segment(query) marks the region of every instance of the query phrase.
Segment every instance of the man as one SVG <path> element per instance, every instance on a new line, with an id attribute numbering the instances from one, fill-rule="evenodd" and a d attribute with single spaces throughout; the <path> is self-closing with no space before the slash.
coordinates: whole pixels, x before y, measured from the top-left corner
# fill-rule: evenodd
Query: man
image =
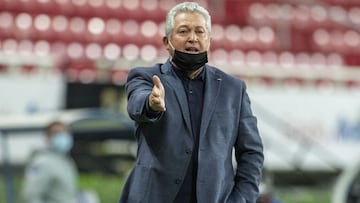
<path id="1" fill-rule="evenodd" d="M 58 121 L 49 123 L 45 130 L 45 134 L 48 146 L 46 150 L 39 151 L 34 154 L 26 168 L 25 175 L 25 179 L 23 191 L 23 198 L 25 203 L 76 203 L 76 195 L 77 189 L 76 185 L 77 171 L 74 162 L 68 155 L 68 153 L 72 147 L 73 143 L 73 139 L 65 124 Z"/>
<path id="2" fill-rule="evenodd" d="M 263 161 L 262 143 L 257 128 L 257 122 L 251 111 L 249 98 L 246 91 L 244 82 L 206 64 L 207 60 L 207 55 L 210 45 L 211 20 L 207 11 L 194 2 L 186 2 L 177 5 L 168 12 L 166 20 L 166 35 L 163 39 L 164 45 L 169 52 L 170 58 L 165 64 L 158 64 L 152 67 L 136 68 L 130 71 L 126 87 L 128 98 L 128 114 L 136 123 L 136 136 L 138 143 L 138 152 L 136 161 L 125 185 L 119 203 L 126 203 L 236 203 L 255 203 L 258 193 L 258 185 L 260 180 Z M 237 167 L 234 173 L 232 162 L 232 152 L 234 148 Z"/>

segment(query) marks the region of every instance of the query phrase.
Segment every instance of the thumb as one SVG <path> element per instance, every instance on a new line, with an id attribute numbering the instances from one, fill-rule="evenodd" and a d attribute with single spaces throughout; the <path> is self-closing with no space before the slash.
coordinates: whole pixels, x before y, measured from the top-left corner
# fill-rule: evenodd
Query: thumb
<path id="1" fill-rule="evenodd" d="M 154 75 L 153 78 L 153 82 L 156 87 L 161 89 L 162 88 L 163 88 L 162 84 L 159 77 L 156 75 Z"/>

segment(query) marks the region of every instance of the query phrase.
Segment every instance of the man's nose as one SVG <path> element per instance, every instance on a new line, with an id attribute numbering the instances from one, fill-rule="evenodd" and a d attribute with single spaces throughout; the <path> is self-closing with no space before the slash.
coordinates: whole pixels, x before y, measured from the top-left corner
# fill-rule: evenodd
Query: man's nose
<path id="1" fill-rule="evenodd" d="M 188 41 L 193 43 L 196 42 L 197 42 L 198 38 L 198 37 L 195 32 L 190 32 L 189 35 Z"/>

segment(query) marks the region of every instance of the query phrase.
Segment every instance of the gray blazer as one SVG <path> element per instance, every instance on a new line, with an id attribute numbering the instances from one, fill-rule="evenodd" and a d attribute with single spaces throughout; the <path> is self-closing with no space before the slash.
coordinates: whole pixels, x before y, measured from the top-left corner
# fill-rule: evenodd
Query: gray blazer
<path id="1" fill-rule="evenodd" d="M 189 110 L 186 94 L 181 81 L 173 70 L 171 64 L 168 60 L 165 64 L 158 64 L 152 67 L 135 68 L 130 71 L 126 87 L 128 98 L 128 114 L 136 123 L 136 130 L 135 134 L 138 142 L 138 153 L 134 167 L 130 174 L 124 187 L 119 203 L 172 203 L 179 189 L 191 158 L 193 143 Z M 198 203 L 254 203 L 258 195 L 258 185 L 260 181 L 263 162 L 263 145 L 257 129 L 257 121 L 251 110 L 249 98 L 246 92 L 245 82 L 206 64 L 205 69 L 205 88 L 203 110 L 200 131 L 198 159 L 197 193 Z M 165 101 L 166 111 L 154 118 L 146 117 L 146 105 L 147 99 L 153 87 L 152 76 L 158 75 L 165 89 Z M 234 173 L 232 162 L 232 151 L 235 147 L 237 167 Z"/>

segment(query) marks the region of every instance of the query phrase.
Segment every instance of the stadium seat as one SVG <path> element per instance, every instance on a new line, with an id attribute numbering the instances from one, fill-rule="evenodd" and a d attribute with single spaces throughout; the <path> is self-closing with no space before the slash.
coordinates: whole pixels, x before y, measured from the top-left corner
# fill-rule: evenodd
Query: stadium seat
<path id="1" fill-rule="evenodd" d="M 354 8 L 350 8 L 348 13 L 349 21 L 353 24 L 357 26 L 359 26 L 360 24 L 360 7 L 352 7 Z"/>
<path id="2" fill-rule="evenodd" d="M 162 45 L 162 36 L 164 35 L 160 35 L 159 28 L 158 24 L 154 21 L 150 20 L 146 20 L 141 23 L 140 27 L 139 44 L 151 44 L 157 47 L 163 46 Z"/>
<path id="3" fill-rule="evenodd" d="M 15 29 L 14 23 L 15 25 L 15 20 L 13 14 L 9 12 L 3 11 L 4 12 L 0 12 L 0 35 L 2 39 L 6 38 L 11 37 L 11 36 L 15 31 L 14 27 Z"/>
<path id="4" fill-rule="evenodd" d="M 224 30 L 224 38 L 222 43 L 227 46 L 224 48 L 229 49 L 233 49 L 242 47 L 242 42 L 243 34 L 239 26 L 234 24 L 230 24 L 226 26 Z"/>
<path id="5" fill-rule="evenodd" d="M 229 60 L 228 53 L 225 49 L 219 48 L 219 49 L 212 50 L 210 54 L 211 60 L 214 64 L 215 66 L 222 67 L 225 69 L 228 69 L 227 64 Z"/>
<path id="6" fill-rule="evenodd" d="M 290 52 L 286 52 L 288 51 L 284 52 L 283 52 L 279 54 L 278 59 L 279 66 L 282 68 L 294 68 L 295 66 L 295 59 L 294 55 Z"/>
<path id="7" fill-rule="evenodd" d="M 125 59 L 129 61 L 133 61 L 139 58 L 140 53 L 140 49 L 137 45 L 133 44 L 126 44 L 123 48 L 123 55 Z"/>
<path id="8" fill-rule="evenodd" d="M 279 62 L 278 63 L 278 58 L 277 54 L 273 51 L 267 51 L 263 53 L 263 58 L 262 56 L 263 64 L 264 66 L 268 68 L 274 68 L 278 66 Z"/>
<path id="9" fill-rule="evenodd" d="M 221 48 L 225 48 L 227 42 L 223 41 L 225 40 L 225 33 L 223 26 L 219 24 L 214 24 L 212 25 L 211 38 L 211 49 Z"/>
<path id="10" fill-rule="evenodd" d="M 245 55 L 245 64 L 249 67 L 254 68 L 258 68 L 262 66 L 262 54 L 260 52 L 253 50 L 246 52 Z"/>
<path id="11" fill-rule="evenodd" d="M 85 56 L 86 56 L 88 60 L 96 61 L 102 57 L 103 55 L 103 51 L 101 46 L 97 43 L 89 43 L 85 48 Z"/>
<path id="12" fill-rule="evenodd" d="M 70 69 L 85 66 L 97 67 L 90 64 L 101 59 L 108 60 L 120 66 L 128 68 L 135 64 L 137 60 L 143 63 L 162 62 L 168 58 L 168 52 L 164 47 L 162 41 L 165 26 L 164 22 L 167 11 L 179 1 L 175 0 L 10 0 L 0 1 L 0 51 L 6 54 L 14 54 L 27 55 L 32 54 L 45 55 L 50 54 L 55 56 L 56 63 L 63 64 L 69 63 Z M 356 66 L 360 65 L 359 53 L 360 49 L 360 2 L 356 0 L 325 0 L 311 4 L 306 4 L 302 2 L 262 0 L 256 2 L 249 0 L 244 1 L 228 0 L 222 3 L 208 0 L 197 1 L 210 10 L 213 15 L 211 50 L 211 62 L 222 67 L 240 68 L 241 66 L 258 67 L 262 66 L 271 67 L 280 66 L 286 68 L 337 68 L 345 65 Z M 74 78 L 80 79 L 80 75 L 88 81 L 93 77 L 91 71 L 72 71 Z M 123 78 L 122 73 L 115 77 Z"/>
<path id="13" fill-rule="evenodd" d="M 242 37 L 243 47 L 246 49 L 257 49 L 259 48 L 258 37 L 258 33 L 256 29 L 254 27 L 250 26 L 246 26 L 242 28 L 242 34 L 241 39 Z"/>
<path id="14" fill-rule="evenodd" d="M 110 43 L 106 45 L 105 45 L 104 49 L 104 53 L 103 53 L 105 58 L 109 60 L 114 60 L 118 59 L 121 55 L 121 50 L 120 46 L 114 43 Z"/>
<path id="15" fill-rule="evenodd" d="M 231 64 L 233 68 L 239 68 L 243 67 L 243 66 L 245 63 L 245 53 L 241 50 L 239 49 L 235 49 L 230 51 L 229 56 L 230 64 Z"/>
<path id="16" fill-rule="evenodd" d="M 6 39 L 2 41 L 2 49 L 3 53 L 8 54 L 13 54 L 17 53 L 18 49 L 18 42 L 14 39 L 8 38 L 10 39 Z"/>
<path id="17" fill-rule="evenodd" d="M 85 53 L 84 53 L 85 51 L 83 45 L 77 42 L 73 42 L 69 44 L 68 45 L 66 49 L 66 52 L 69 58 L 74 60 L 77 59 L 81 59 L 85 57 Z"/>
<path id="18" fill-rule="evenodd" d="M 158 57 L 157 48 L 155 46 L 148 44 L 143 46 L 142 46 L 140 50 L 140 59 L 144 61 L 149 63 L 154 62 L 157 58 Z"/>
<path id="19" fill-rule="evenodd" d="M 128 71 L 126 70 L 117 69 L 113 69 L 111 72 L 111 81 L 115 84 L 120 85 L 124 85 L 127 79 Z"/>
<path id="20" fill-rule="evenodd" d="M 295 64 L 296 68 L 302 68 L 302 69 L 306 68 L 310 68 L 310 54 L 309 54 L 305 52 L 300 52 L 295 54 Z"/>

